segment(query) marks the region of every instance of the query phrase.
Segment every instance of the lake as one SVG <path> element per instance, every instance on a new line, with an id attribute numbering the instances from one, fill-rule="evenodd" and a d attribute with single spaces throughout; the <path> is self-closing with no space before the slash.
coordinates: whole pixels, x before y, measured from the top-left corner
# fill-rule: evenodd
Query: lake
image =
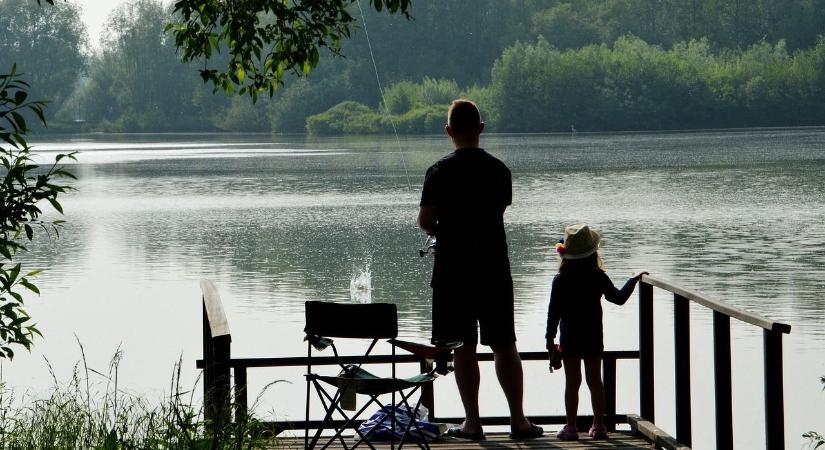
<path id="1" fill-rule="evenodd" d="M 425 237 L 414 224 L 425 168 L 452 149 L 444 136 L 342 138 L 225 134 L 43 136 L 35 145 L 39 159 L 48 160 L 57 152 L 80 151 L 75 192 L 64 196 L 67 224 L 56 242 L 39 238 L 26 258 L 27 268 L 47 268 L 38 281 L 42 296 L 28 299 L 29 310 L 45 335 L 32 352 L 3 363 L 3 380 L 17 391 L 39 396 L 53 385 L 46 358 L 60 380 L 67 380 L 81 357 L 81 343 L 89 366 L 103 373 L 117 348 L 124 350 L 117 381 L 124 391 L 158 399 L 168 387 L 175 361 L 182 357 L 185 382 L 196 383 L 195 360 L 201 357 L 201 313 L 199 279 L 208 277 L 218 283 L 227 311 L 236 356 L 293 356 L 303 354 L 303 303 L 308 300 L 392 302 L 398 304 L 401 336 L 426 342 L 430 332 L 430 259 L 417 256 Z M 558 265 L 552 248 L 566 224 L 586 222 L 603 232 L 602 254 L 609 274 L 617 285 L 639 269 L 794 326 L 784 341 L 787 448 L 799 448 L 805 430 L 825 431 L 825 395 L 819 382 L 825 366 L 825 129 L 793 129 L 643 134 L 485 135 L 481 145 L 506 162 L 513 172 L 514 199 L 505 216 L 515 288 L 520 351 L 541 351 L 550 281 Z M 762 331 L 733 320 L 734 437 L 738 448 L 763 445 Z M 713 423 L 711 313 L 696 307 L 691 314 L 694 448 L 713 448 Z M 285 379 L 261 394 L 256 410 L 264 417 L 303 418 L 303 379 L 300 370 L 251 370 L 251 398 L 272 380 Z M 672 297 L 656 291 L 657 425 L 673 433 Z M 529 414 L 563 414 L 563 374 L 549 374 L 545 363 L 526 364 L 526 409 Z M 605 305 L 605 347 L 610 350 L 638 349 L 638 302 L 635 293 L 626 306 Z M 618 364 L 619 412 L 638 412 L 638 368 L 631 362 Z M 490 366 L 483 367 L 482 414 L 503 414 L 507 408 Z M 453 379 L 437 380 L 439 415 L 462 414 Z M 583 387 L 580 413 L 589 413 L 589 397 Z M 350 287 L 355 279 L 363 285 L 354 301 Z"/>

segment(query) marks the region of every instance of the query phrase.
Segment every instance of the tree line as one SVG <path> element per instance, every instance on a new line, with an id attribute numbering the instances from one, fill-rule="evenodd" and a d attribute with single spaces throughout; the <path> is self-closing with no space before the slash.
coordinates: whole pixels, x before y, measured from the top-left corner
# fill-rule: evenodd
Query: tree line
<path id="1" fill-rule="evenodd" d="M 365 25 L 342 43 L 343 58 L 321 53 L 319 63 L 309 76 L 284 75 L 284 83 L 271 98 L 263 94 L 254 105 L 247 97 L 223 95 L 201 81 L 198 71 L 228 59 L 225 51 L 208 62 L 181 63 L 172 35 L 164 31 L 173 14 L 171 6 L 156 0 L 139 0 L 115 9 L 93 52 L 75 4 L 65 2 L 48 9 L 28 7 L 29 0 L 0 0 L 0 61 L 17 61 L 19 70 L 36 78 L 33 95 L 50 99 L 50 127 L 61 131 L 78 129 L 108 131 L 250 131 L 327 134 L 352 133 L 439 133 L 448 101 L 461 95 L 477 100 L 492 130 L 506 132 L 565 131 L 572 126 L 582 131 L 810 125 L 822 124 L 825 76 L 825 42 L 819 36 L 825 24 L 825 0 L 502 0 L 412 1 L 413 20 L 363 9 Z M 383 95 L 377 88 L 373 57 L 384 89 Z M 352 15 L 360 21 L 362 12 L 353 8 Z"/>

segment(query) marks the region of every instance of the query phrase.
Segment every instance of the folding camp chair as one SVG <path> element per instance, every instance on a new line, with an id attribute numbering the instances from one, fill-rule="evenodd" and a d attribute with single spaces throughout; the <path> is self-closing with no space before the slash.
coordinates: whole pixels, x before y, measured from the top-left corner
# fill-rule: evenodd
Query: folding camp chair
<path id="1" fill-rule="evenodd" d="M 412 407 L 409 399 L 423 386 L 433 381 L 439 373 L 447 373 L 451 350 L 459 344 L 436 348 L 397 340 L 397 312 L 394 304 L 362 304 L 356 305 L 311 301 L 306 303 L 306 323 L 305 330 L 308 349 L 305 445 L 306 450 L 313 449 L 319 444 L 323 430 L 334 430 L 334 434 L 320 448 L 325 449 L 338 439 L 344 449 L 353 449 L 363 444 L 375 450 L 370 438 L 383 422 L 388 422 L 391 448 L 395 449 L 396 439 L 400 450 L 406 442 L 412 441 L 422 449 L 430 449 L 425 439 L 412 439 L 411 432 L 418 436 L 424 435 L 415 419 L 422 401 L 421 396 Z M 437 361 L 432 370 L 407 378 L 396 378 L 395 356 L 397 346 L 417 354 L 420 358 Z M 389 378 L 375 376 L 361 367 L 380 339 L 388 339 L 392 345 L 391 374 Z M 313 348 L 319 351 L 331 346 L 336 361 L 340 367 L 340 373 L 334 376 L 319 375 L 312 372 L 311 360 Z M 364 356 L 340 356 L 331 338 L 371 339 Z M 367 432 L 360 431 L 357 427 L 360 415 L 372 404 L 377 405 L 385 414 L 379 422 Z M 316 392 L 325 411 L 325 415 L 311 439 L 309 433 L 310 425 L 310 400 L 312 387 Z M 403 430 L 400 438 L 396 438 L 396 411 L 404 407 L 412 418 L 405 424 L 398 422 Z M 355 394 L 363 394 L 369 397 L 367 403 L 353 413 L 347 414 L 345 410 L 355 411 Z M 355 428 L 357 441 L 348 446 L 342 434 L 348 428 Z M 391 406 L 387 407 L 377 400 L 379 395 L 392 394 Z M 335 389 L 332 394 L 325 389 L 323 383 Z M 335 415 L 341 416 L 344 422 L 333 420 Z"/>

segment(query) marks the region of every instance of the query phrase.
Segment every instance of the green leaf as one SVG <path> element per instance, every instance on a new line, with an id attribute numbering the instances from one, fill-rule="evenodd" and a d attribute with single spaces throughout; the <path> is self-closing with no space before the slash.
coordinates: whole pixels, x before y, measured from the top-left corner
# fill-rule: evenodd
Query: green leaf
<path id="1" fill-rule="evenodd" d="M 26 236 L 29 239 L 27 240 L 32 240 L 33 236 L 33 230 L 31 226 L 27 224 L 24 225 Z"/>
<path id="2" fill-rule="evenodd" d="M 18 91 L 15 93 L 15 97 L 14 101 L 19 105 L 25 102 L 26 98 L 28 97 L 28 93 L 25 91 Z"/>
<path id="3" fill-rule="evenodd" d="M 8 282 L 10 286 L 12 284 L 16 281 L 21 269 L 21 265 L 22 264 L 18 263 L 12 269 L 9 274 L 9 278 Z"/>
<path id="4" fill-rule="evenodd" d="M 244 80 L 246 76 L 246 71 L 242 68 L 244 67 L 239 66 L 237 69 L 237 77 L 240 83 L 242 83 Z"/>
<path id="5" fill-rule="evenodd" d="M 60 213 L 63 214 L 63 210 L 61 205 L 60 204 L 56 199 L 52 198 L 49 198 L 47 199 L 55 209 L 56 210 Z"/>
<path id="6" fill-rule="evenodd" d="M 36 294 L 40 295 L 40 292 L 38 288 L 33 284 L 26 279 L 24 278 L 20 280 L 20 284 L 25 287 L 32 292 Z"/>

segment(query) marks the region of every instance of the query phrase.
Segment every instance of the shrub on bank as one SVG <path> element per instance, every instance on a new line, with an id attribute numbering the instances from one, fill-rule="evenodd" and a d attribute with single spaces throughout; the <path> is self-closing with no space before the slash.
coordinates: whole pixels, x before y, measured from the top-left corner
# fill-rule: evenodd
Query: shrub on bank
<path id="1" fill-rule="evenodd" d="M 176 449 L 231 450 L 271 449 L 277 443 L 258 421 L 251 417 L 240 423 L 229 424 L 219 432 L 217 438 L 213 436 L 199 406 L 194 403 L 195 390 L 183 390 L 180 384 L 180 362 L 176 365 L 170 391 L 162 401 L 155 403 L 144 398 L 126 393 L 117 384 L 117 368 L 120 358 L 119 352 L 113 359 L 108 373 L 95 380 L 91 378 L 93 371 L 83 365 L 83 370 L 76 366 L 71 380 L 64 384 L 56 384 L 47 397 L 16 399 L 10 390 L 0 384 L 0 450 L 48 450 L 89 449 L 112 450 L 125 449 L 170 450 Z M 104 385 L 100 387 L 96 380 L 103 380 Z"/>
<path id="2" fill-rule="evenodd" d="M 344 101 L 322 113 L 310 116 L 306 119 L 306 129 L 309 134 L 314 135 L 357 134 L 374 134 L 386 131 L 382 115 L 375 112 L 367 106 L 354 101 Z"/>
<path id="3" fill-rule="evenodd" d="M 432 134 L 441 132 L 446 122 L 446 112 L 449 106 L 445 104 L 429 105 L 420 106 L 405 113 L 399 116 L 393 116 L 398 132 L 408 134 Z"/>

